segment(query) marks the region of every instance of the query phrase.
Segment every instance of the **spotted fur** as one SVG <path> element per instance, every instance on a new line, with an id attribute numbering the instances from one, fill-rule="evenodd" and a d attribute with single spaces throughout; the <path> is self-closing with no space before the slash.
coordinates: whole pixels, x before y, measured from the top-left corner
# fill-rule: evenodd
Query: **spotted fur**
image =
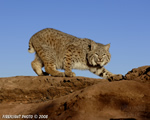
<path id="1" fill-rule="evenodd" d="M 105 45 L 98 43 L 96 43 L 92 40 L 85 38 L 78 38 L 74 36 L 68 34 L 51 28 L 41 30 L 32 36 L 29 42 L 29 47 L 28 51 L 31 53 L 36 53 L 34 61 L 33 60 L 31 64 L 33 69 L 37 75 L 46 75 L 51 74 L 51 76 L 63 77 L 65 76 L 70 77 L 74 77 L 75 75 L 76 74 L 72 72 L 72 69 L 90 70 L 90 71 L 99 76 L 108 79 L 113 76 L 115 75 L 106 70 L 104 67 L 110 60 L 111 56 L 109 52 L 110 44 Z M 65 71 L 66 72 L 61 72 L 56 69 L 64 69 Z M 45 72 L 42 71 L 42 67 L 45 67 Z"/>

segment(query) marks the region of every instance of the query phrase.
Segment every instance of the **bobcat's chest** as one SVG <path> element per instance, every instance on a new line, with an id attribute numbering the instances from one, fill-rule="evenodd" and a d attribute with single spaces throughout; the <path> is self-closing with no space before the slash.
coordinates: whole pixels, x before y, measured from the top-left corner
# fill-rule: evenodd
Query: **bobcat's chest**
<path id="1" fill-rule="evenodd" d="M 77 69 L 86 70 L 90 68 L 84 63 L 79 62 L 75 62 L 73 65 L 73 69 Z"/>

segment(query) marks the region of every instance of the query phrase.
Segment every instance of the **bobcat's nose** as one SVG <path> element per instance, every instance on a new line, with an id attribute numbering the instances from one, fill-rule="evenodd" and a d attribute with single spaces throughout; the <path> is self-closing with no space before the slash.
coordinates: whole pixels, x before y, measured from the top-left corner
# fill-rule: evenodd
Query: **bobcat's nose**
<path id="1" fill-rule="evenodd" d="M 98 62 L 103 62 L 102 58 L 98 58 Z"/>

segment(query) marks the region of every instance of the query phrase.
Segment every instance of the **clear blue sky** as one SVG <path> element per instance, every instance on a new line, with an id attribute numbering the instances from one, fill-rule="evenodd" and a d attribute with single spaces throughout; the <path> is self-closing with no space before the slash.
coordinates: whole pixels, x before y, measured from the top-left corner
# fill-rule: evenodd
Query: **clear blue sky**
<path id="1" fill-rule="evenodd" d="M 34 58 L 34 54 L 28 53 L 28 42 L 31 36 L 36 32 L 44 28 L 54 28 L 76 36 L 83 38 L 85 37 L 104 44 L 111 43 L 110 52 L 112 56 L 110 63 L 105 66 L 110 71 L 114 73 L 126 74 L 130 69 L 150 64 L 150 0 L 0 0 L 0 77 L 6 77 L 23 75 L 28 76 L 37 76 L 34 72 L 31 67 L 31 62 Z M 75 70 L 76 76 L 84 76 L 88 77 L 99 78 L 95 75 L 87 71 L 83 71 Z"/>

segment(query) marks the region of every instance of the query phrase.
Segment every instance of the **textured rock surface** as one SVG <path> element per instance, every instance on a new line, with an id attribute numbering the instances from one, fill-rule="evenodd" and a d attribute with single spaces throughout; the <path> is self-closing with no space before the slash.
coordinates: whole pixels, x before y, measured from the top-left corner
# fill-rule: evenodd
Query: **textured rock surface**
<path id="1" fill-rule="evenodd" d="M 125 75 L 125 79 L 130 80 L 138 80 L 142 82 L 150 82 L 150 66 L 141 66 L 143 67 L 135 68 L 130 71 Z"/>
<path id="2" fill-rule="evenodd" d="M 68 94 L 73 92 L 84 88 L 88 86 L 90 86 L 99 82 L 106 81 L 108 80 L 93 79 L 81 77 L 67 78 L 56 77 L 46 76 L 34 76 L 36 77 L 30 76 L 18 76 L 16 77 L 0 78 L 0 86 L 1 90 L 0 95 L 0 102 L 3 103 L 15 102 L 22 103 L 36 103 L 49 100 L 52 100 L 61 96 L 68 95 Z"/>
<path id="3" fill-rule="evenodd" d="M 141 120 L 149 120 L 150 118 L 150 73 L 150 66 L 144 66 L 132 70 L 125 75 L 125 80 L 110 82 L 106 80 L 102 79 L 97 79 L 81 77 L 63 78 L 59 77 L 41 76 L 32 77 L 34 76 L 20 76 L 4 78 L 0 78 L 0 119 L 6 115 L 22 115 L 29 115 L 39 115 L 37 116 L 44 115 L 48 115 L 48 120 L 113 120 L 117 120 L 121 119 L 123 120 L 127 119 L 136 120 L 134 119 Z"/>

